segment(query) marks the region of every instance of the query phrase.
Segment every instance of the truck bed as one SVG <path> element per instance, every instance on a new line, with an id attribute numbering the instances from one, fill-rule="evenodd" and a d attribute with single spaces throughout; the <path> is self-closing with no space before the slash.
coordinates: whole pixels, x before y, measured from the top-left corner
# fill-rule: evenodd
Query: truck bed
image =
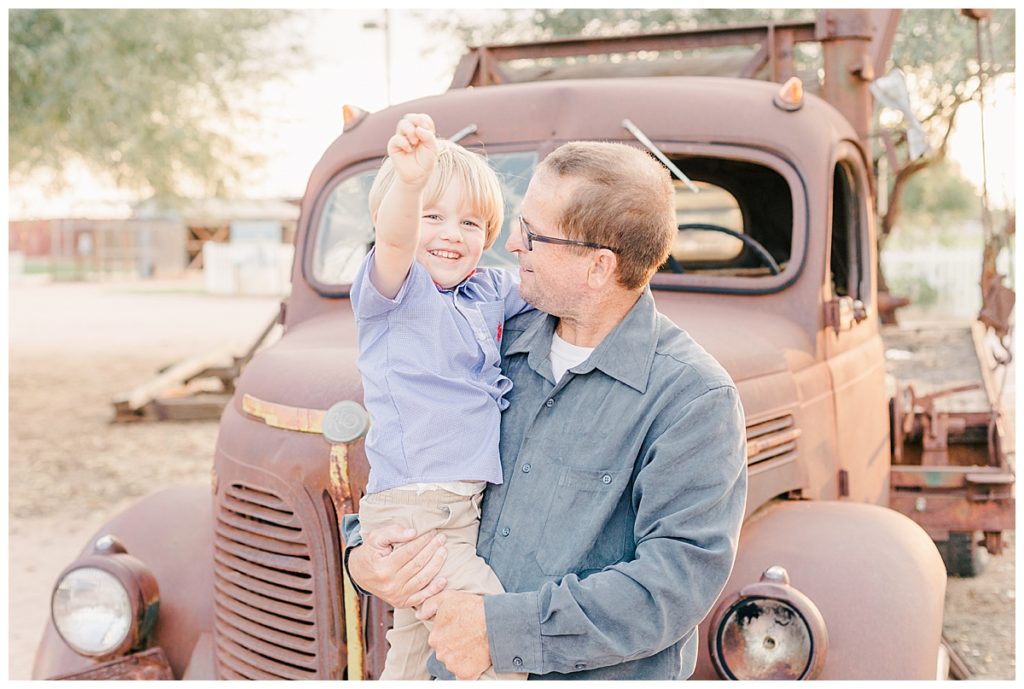
<path id="1" fill-rule="evenodd" d="M 991 407 L 986 391 L 980 362 L 974 344 L 970 323 L 909 326 L 882 326 L 881 333 L 885 347 L 886 368 L 890 379 L 890 398 L 895 392 L 895 381 L 912 385 L 919 396 L 941 389 L 976 383 L 978 388 L 937 398 L 934 403 L 939 411 L 952 412 L 989 412 Z"/>

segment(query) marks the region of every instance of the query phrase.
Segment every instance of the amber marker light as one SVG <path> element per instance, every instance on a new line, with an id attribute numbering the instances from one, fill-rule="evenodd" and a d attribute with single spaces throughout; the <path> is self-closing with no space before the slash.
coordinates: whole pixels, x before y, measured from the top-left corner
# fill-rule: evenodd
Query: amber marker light
<path id="1" fill-rule="evenodd" d="M 802 107 L 804 94 L 802 82 L 798 77 L 795 76 L 788 79 L 782 86 L 773 98 L 774 105 L 785 111 L 796 111 Z"/>
<path id="2" fill-rule="evenodd" d="M 345 104 L 343 107 L 343 132 L 349 131 L 359 124 L 367 116 L 368 112 L 354 105 Z"/>

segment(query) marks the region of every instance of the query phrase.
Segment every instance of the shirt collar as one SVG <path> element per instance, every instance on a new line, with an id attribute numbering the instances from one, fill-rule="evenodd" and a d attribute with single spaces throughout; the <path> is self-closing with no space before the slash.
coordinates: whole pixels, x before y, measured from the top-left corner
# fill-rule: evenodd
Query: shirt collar
<path id="1" fill-rule="evenodd" d="M 582 374 L 588 373 L 595 368 L 642 393 L 646 391 L 657 344 L 657 310 L 649 287 L 647 287 L 627 314 L 597 346 L 586 361 L 570 369 L 573 373 Z M 535 319 L 507 348 L 506 356 L 526 352 L 530 367 L 543 375 L 542 371 L 549 371 L 545 378 L 550 378 L 550 347 L 557 322 L 557 318 L 548 314 L 544 317 Z"/>
<path id="2" fill-rule="evenodd" d="M 439 292 L 452 292 L 457 290 L 468 282 L 476 273 L 476 267 L 470 271 L 470 272 L 462 281 L 451 287 L 445 287 L 435 281 L 433 283 Z"/>

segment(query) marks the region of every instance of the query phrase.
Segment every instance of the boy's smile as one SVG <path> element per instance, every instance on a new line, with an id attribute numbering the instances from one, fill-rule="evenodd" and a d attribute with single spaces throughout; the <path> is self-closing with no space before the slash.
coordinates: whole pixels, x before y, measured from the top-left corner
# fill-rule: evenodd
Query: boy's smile
<path id="1" fill-rule="evenodd" d="M 462 186 L 457 180 L 453 180 L 442 195 L 430 205 L 424 207 L 420 221 L 420 241 L 416 258 L 427 270 L 434 282 L 446 288 L 459 284 L 475 269 L 481 257 L 486 239 L 485 223 L 481 216 L 465 205 Z"/>

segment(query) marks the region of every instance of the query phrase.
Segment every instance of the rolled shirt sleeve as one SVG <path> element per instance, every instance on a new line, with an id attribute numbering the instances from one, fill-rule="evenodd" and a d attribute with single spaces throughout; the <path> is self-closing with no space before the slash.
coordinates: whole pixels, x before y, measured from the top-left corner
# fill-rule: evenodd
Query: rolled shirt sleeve
<path id="1" fill-rule="evenodd" d="M 745 425 L 737 391 L 731 384 L 712 388 L 684 406 L 676 418 L 652 425 L 649 445 L 641 458 L 633 489 L 635 554 L 632 559 L 612 565 L 582 579 L 574 573 L 544 584 L 538 591 L 485 596 L 485 608 L 492 659 L 497 672 L 572 673 L 654 655 L 692 634 L 723 590 L 734 561 L 746 498 Z"/>

